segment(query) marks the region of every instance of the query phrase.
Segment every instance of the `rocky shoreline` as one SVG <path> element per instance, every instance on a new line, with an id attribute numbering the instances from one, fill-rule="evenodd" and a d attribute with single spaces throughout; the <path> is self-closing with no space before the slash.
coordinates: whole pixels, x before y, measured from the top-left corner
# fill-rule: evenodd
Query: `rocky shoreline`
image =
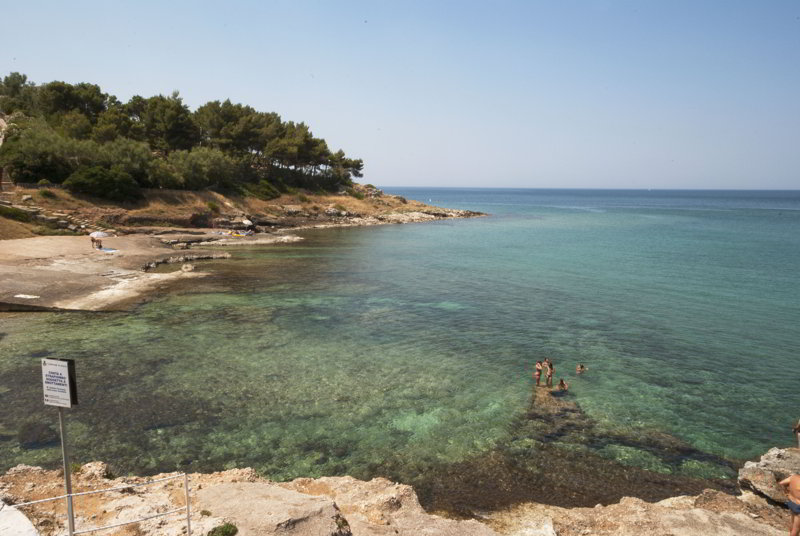
<path id="1" fill-rule="evenodd" d="M 86 236 L 46 236 L 2 241 L 0 252 L 0 312 L 76 310 L 91 311 L 124 309 L 146 299 L 148 295 L 181 279 L 201 277 L 205 274 L 190 263 L 201 260 L 229 258 L 230 254 L 207 248 L 238 246 L 261 246 L 302 240 L 293 231 L 312 229 L 429 222 L 444 219 L 473 217 L 483 215 L 470 211 L 432 207 L 416 202 L 395 202 L 395 206 L 379 199 L 383 205 L 369 206 L 371 212 L 365 213 L 330 208 L 315 211 L 292 205 L 278 205 L 276 214 L 251 216 L 250 225 L 244 224 L 245 215 L 219 217 L 213 220 L 214 228 L 187 228 L 118 226 L 119 236 L 104 239 L 104 244 L 110 251 L 91 249 Z M 183 270 L 168 273 L 154 273 L 153 269 L 160 265 L 182 263 Z M 131 224 L 134 218 L 127 215 L 118 215 L 119 223 Z M 250 226 L 256 232 L 249 236 L 238 231 Z M 201 249 L 195 253 L 175 253 L 187 249 Z"/>
<path id="2" fill-rule="evenodd" d="M 450 519 L 424 511 L 413 488 L 381 478 L 364 481 L 348 477 L 302 478 L 277 484 L 259 476 L 251 469 L 237 469 L 214 473 L 190 475 L 193 534 L 204 534 L 228 522 L 238 527 L 240 535 L 400 536 L 430 535 L 455 536 L 631 536 L 643 534 L 668 534 L 672 536 L 776 536 L 784 534 L 790 518 L 775 483 L 789 474 L 800 472 L 800 449 L 772 449 L 757 462 L 749 462 L 740 470 L 736 494 L 707 489 L 695 496 L 678 496 L 655 502 L 624 496 L 619 502 L 590 508 L 564 508 L 531 501 L 484 514 L 469 520 Z M 123 486 L 119 491 L 76 498 L 77 530 L 142 518 L 182 507 L 185 503 L 182 478 L 140 487 L 124 487 L 178 474 L 162 474 L 146 479 L 138 477 L 112 478 L 106 465 L 95 461 L 73 471 L 74 489 L 78 492 Z M 61 495 L 64 486 L 61 471 L 19 465 L 0 477 L 0 500 L 8 505 Z M 64 501 L 60 500 L 20 508 L 41 536 L 64 535 Z M 111 534 L 178 536 L 186 533 L 186 517 L 179 513 L 127 526 Z M 11 523 L 10 507 L 0 509 L 0 535 L 5 523 Z"/>

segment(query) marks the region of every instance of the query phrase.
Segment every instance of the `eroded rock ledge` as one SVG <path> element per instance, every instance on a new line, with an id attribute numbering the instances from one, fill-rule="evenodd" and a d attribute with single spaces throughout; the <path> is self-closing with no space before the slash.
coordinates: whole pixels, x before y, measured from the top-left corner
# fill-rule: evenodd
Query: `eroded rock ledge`
<path id="1" fill-rule="evenodd" d="M 191 475 L 193 534 L 203 534 L 227 522 L 238 526 L 240 535 L 399 536 L 433 535 L 450 536 L 630 536 L 648 534 L 679 536 L 776 536 L 784 534 L 789 521 L 788 511 L 777 502 L 783 500 L 770 485 L 762 490 L 758 488 L 800 468 L 800 449 L 772 449 L 758 462 L 752 462 L 740 472 L 741 495 L 736 496 L 709 489 L 696 496 L 673 497 L 652 504 L 629 496 L 614 504 L 589 508 L 564 508 L 529 502 L 485 515 L 479 520 L 453 520 L 424 512 L 412 487 L 377 478 L 367 482 L 348 477 L 303 478 L 284 483 L 275 483 L 258 476 L 252 469 L 237 469 L 215 473 Z M 180 507 L 184 504 L 182 478 L 146 486 L 75 499 L 78 529 L 124 522 Z M 62 494 L 61 472 L 19 465 L 0 478 L 0 498 L 8 505 Z M 82 466 L 74 476 L 74 488 L 79 492 L 139 483 L 150 479 L 134 477 L 110 479 L 106 465 L 98 461 Z M 63 500 L 22 509 L 43 536 L 63 534 L 64 513 Z M 132 534 L 174 536 L 185 534 L 185 517 L 177 514 L 138 523 Z M 753 468 L 758 468 L 758 487 L 750 481 Z"/>

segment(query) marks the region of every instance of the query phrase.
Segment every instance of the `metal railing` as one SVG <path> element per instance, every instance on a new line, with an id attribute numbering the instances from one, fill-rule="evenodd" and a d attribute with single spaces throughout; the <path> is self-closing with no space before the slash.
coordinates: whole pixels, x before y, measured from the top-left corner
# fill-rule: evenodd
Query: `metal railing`
<path id="1" fill-rule="evenodd" d="M 73 497 L 116 491 L 127 490 L 133 488 L 146 486 L 165 481 L 177 479 L 183 477 L 184 481 L 186 504 L 182 507 L 144 517 L 137 519 L 104 526 L 72 531 L 69 531 L 70 536 L 101 531 L 169 515 L 186 510 L 187 536 L 192 536 L 190 518 L 191 514 L 189 481 L 188 474 L 184 473 L 178 475 L 153 480 L 142 483 L 134 484 L 128 484 L 111 488 L 74 493 L 69 493 L 64 495 L 16 504 L 7 506 L 18 508 L 35 504 L 64 499 L 70 502 Z M 73 525 L 73 520 L 70 518 L 69 528 Z M 68 510 L 68 517 L 71 512 L 71 507 Z"/>

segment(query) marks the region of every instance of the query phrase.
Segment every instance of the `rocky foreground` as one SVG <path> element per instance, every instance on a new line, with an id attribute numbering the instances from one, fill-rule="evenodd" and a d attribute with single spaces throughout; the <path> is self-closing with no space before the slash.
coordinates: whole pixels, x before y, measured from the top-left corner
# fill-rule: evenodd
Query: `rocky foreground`
<path id="1" fill-rule="evenodd" d="M 736 496 L 709 489 L 696 496 L 682 496 L 651 503 L 627 496 L 615 504 L 590 508 L 563 508 L 530 502 L 486 515 L 481 520 L 453 520 L 424 512 L 412 487 L 377 478 L 367 482 L 348 477 L 304 478 L 284 483 L 275 483 L 258 476 L 252 469 L 238 469 L 209 474 L 190 474 L 192 505 L 192 533 L 205 535 L 228 522 L 238 527 L 238 535 L 356 536 L 411 535 L 472 536 L 508 535 L 513 536 L 629 536 L 647 534 L 678 536 L 776 536 L 785 534 L 790 518 L 777 482 L 792 473 L 800 473 L 800 449 L 773 449 L 757 462 L 748 462 L 739 474 L 740 495 Z M 146 486 L 75 498 L 76 530 L 122 522 L 184 507 L 183 478 Z M 19 465 L 0 478 L 0 498 L 9 505 L 63 494 L 61 472 Z M 84 465 L 74 473 L 73 487 L 78 491 L 116 487 L 148 481 L 138 477 L 110 478 L 106 464 L 96 462 Z M 65 508 L 63 500 L 21 508 L 42 536 L 65 535 Z M 115 529 L 106 534 L 177 536 L 187 533 L 185 516 L 179 513 Z M 0 511 L 0 534 L 3 534 L 3 513 L 12 510 L 7 506 Z"/>

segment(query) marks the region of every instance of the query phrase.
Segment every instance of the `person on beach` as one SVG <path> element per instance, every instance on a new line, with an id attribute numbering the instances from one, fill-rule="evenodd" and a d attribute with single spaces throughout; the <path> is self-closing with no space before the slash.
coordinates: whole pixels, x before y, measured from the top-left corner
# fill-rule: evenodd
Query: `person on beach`
<path id="1" fill-rule="evenodd" d="M 580 374 L 586 371 L 588 369 L 582 364 L 578 364 L 576 367 L 576 373 L 579 374 Z"/>
<path id="2" fill-rule="evenodd" d="M 96 243 L 96 238 L 92 236 L 90 236 L 91 243 L 92 249 L 96 249 L 97 248 Z"/>
<path id="3" fill-rule="evenodd" d="M 553 381 L 552 379 L 555 372 L 555 368 L 554 364 L 550 361 L 549 365 L 546 370 L 546 375 L 547 381 L 546 379 L 546 384 L 549 388 L 553 386 Z"/>
<path id="4" fill-rule="evenodd" d="M 535 376 L 536 386 L 540 386 L 540 379 L 542 371 L 543 366 L 541 361 L 537 361 L 535 365 L 534 378 Z"/>
<path id="5" fill-rule="evenodd" d="M 561 378 L 558 385 L 558 389 L 563 392 L 567 391 L 569 387 L 568 385 L 563 378 Z"/>
<path id="6" fill-rule="evenodd" d="M 779 484 L 784 487 L 788 498 L 786 504 L 791 513 L 791 518 L 789 536 L 800 536 L 800 475 L 796 474 L 792 475 L 780 482 Z"/>

